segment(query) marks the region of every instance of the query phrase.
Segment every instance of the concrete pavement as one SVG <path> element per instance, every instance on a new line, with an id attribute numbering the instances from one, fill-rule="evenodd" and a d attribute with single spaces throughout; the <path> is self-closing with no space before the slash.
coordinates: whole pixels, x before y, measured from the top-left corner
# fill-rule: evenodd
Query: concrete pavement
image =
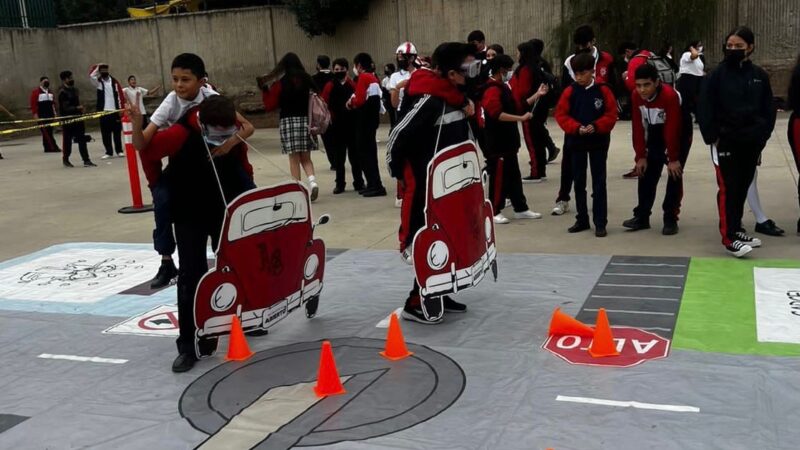
<path id="1" fill-rule="evenodd" d="M 43 154 L 39 137 L 0 142 L 0 151 L 6 159 L 0 161 L 0 212 L 0 260 L 23 255 L 56 243 L 93 241 L 146 243 L 151 242 L 152 214 L 122 215 L 116 210 L 131 203 L 125 159 L 100 160 L 103 153 L 98 132 L 93 132 L 95 141 L 90 144 L 90 152 L 97 168 L 63 168 L 58 154 Z M 574 221 L 573 212 L 561 217 L 549 216 L 558 188 L 560 158 L 548 168 L 549 179 L 543 183 L 523 187 L 532 209 L 546 214 L 542 220 L 516 221 L 496 227 L 500 252 L 571 254 L 694 256 L 720 256 L 724 254 L 717 229 L 716 184 L 708 151 L 697 130 L 685 173 L 685 195 L 678 235 L 668 237 L 660 235 L 661 219 L 660 205 L 665 183 L 661 183 L 651 230 L 629 233 L 620 226 L 629 217 L 636 202 L 636 181 L 622 179 L 621 175 L 632 167 L 632 151 L 630 143 L 630 122 L 619 122 L 613 133 L 608 165 L 609 218 L 608 237 L 601 240 L 589 232 L 569 236 L 565 231 Z M 320 199 L 314 204 L 314 216 L 329 212 L 334 220 L 317 231 L 329 248 L 395 249 L 400 210 L 393 208 L 394 183 L 382 167 L 384 182 L 390 192 L 389 197 L 365 199 L 350 190 L 338 196 L 331 195 L 334 177 L 322 152 L 315 152 L 313 156 L 321 189 Z M 798 216 L 797 185 L 798 176 L 786 137 L 787 116 L 782 114 L 764 153 L 759 175 L 759 186 L 763 206 L 770 218 L 787 231 L 787 237 L 777 238 L 760 236 L 765 245 L 751 254 L 753 258 L 796 258 L 800 247 L 800 239 L 794 234 Z M 277 129 L 258 129 L 252 140 L 251 161 L 255 168 L 257 185 L 264 186 L 289 178 L 287 158 L 280 153 Z M 389 128 L 383 126 L 378 133 L 380 154 L 384 153 Z M 552 119 L 548 125 L 559 146 L 564 137 Z M 744 222 L 749 231 L 753 230 L 754 218 L 746 206 Z M 528 159 L 524 150 L 519 154 L 524 173 Z M 142 186 L 146 203 L 150 197 L 142 175 Z M 79 166 L 80 156 L 74 151 L 72 162 Z"/>

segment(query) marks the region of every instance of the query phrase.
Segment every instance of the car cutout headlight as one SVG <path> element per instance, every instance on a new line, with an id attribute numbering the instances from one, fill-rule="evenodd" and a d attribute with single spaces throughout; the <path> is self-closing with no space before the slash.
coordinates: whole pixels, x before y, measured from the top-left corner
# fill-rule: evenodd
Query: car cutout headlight
<path id="1" fill-rule="evenodd" d="M 213 293 L 211 299 L 211 305 L 212 309 L 218 312 L 222 312 L 230 308 L 235 302 L 237 295 L 237 288 L 232 284 L 226 282 L 217 287 Z"/>
<path id="2" fill-rule="evenodd" d="M 305 263 L 304 268 L 304 276 L 308 281 L 315 275 L 319 266 L 319 257 L 315 254 L 311 254 L 308 258 Z"/>
<path id="3" fill-rule="evenodd" d="M 487 241 L 491 241 L 492 225 L 491 221 L 488 217 L 486 218 L 485 219 L 485 232 Z"/>
<path id="4" fill-rule="evenodd" d="M 443 268 L 449 260 L 449 249 L 445 242 L 438 240 L 432 243 L 429 249 L 427 257 L 427 262 L 431 268 L 437 270 Z"/>

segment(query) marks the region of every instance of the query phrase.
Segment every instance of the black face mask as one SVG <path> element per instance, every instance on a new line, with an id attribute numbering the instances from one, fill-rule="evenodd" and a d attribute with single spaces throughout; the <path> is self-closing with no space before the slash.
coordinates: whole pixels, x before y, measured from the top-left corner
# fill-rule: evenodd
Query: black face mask
<path id="1" fill-rule="evenodd" d="M 397 64 L 399 69 L 402 70 L 406 70 L 409 68 L 409 64 L 410 65 L 408 60 L 397 60 Z"/>
<path id="2" fill-rule="evenodd" d="M 109 73 L 107 72 L 103 72 L 105 73 L 101 73 L 101 76 L 103 79 L 107 79 L 109 77 Z"/>
<path id="3" fill-rule="evenodd" d="M 49 88 L 50 84 L 49 81 L 44 81 L 42 84 L 43 87 L 45 88 Z"/>
<path id="4" fill-rule="evenodd" d="M 727 47 L 724 51 L 725 57 L 725 61 L 730 64 L 739 64 L 745 59 L 746 55 L 746 49 L 727 49 Z"/>
<path id="5" fill-rule="evenodd" d="M 66 86 L 70 87 L 74 86 L 74 80 L 69 80 L 65 82 Z"/>
<path id="6" fill-rule="evenodd" d="M 585 48 L 577 49 L 576 53 L 578 54 L 583 53 L 592 53 L 593 50 L 592 47 L 587 47 L 589 48 Z"/>
<path id="7" fill-rule="evenodd" d="M 340 81 L 344 80 L 347 74 L 347 72 L 334 72 L 333 75 L 336 80 Z"/>

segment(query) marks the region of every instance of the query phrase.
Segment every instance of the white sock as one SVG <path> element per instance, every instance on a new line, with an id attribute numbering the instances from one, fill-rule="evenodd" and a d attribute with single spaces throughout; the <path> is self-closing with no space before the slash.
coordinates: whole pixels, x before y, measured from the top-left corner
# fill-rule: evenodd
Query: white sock
<path id="1" fill-rule="evenodd" d="M 309 184 L 315 183 L 316 179 L 314 175 L 309 175 L 308 178 Z"/>
<path id="2" fill-rule="evenodd" d="M 757 181 L 758 173 L 756 169 L 753 180 L 748 190 L 747 199 L 749 205 L 755 217 L 757 223 L 762 223 L 768 220 L 768 218 L 765 214 L 761 206 L 759 194 L 758 192 Z"/>

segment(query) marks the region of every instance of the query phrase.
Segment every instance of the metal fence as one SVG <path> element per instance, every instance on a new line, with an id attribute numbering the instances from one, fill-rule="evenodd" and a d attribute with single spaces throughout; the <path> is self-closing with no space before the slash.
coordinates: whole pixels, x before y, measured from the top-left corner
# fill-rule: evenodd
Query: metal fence
<path id="1" fill-rule="evenodd" d="M 15 28 L 53 28 L 57 25 L 54 0 L 0 0 L 0 27 Z"/>

